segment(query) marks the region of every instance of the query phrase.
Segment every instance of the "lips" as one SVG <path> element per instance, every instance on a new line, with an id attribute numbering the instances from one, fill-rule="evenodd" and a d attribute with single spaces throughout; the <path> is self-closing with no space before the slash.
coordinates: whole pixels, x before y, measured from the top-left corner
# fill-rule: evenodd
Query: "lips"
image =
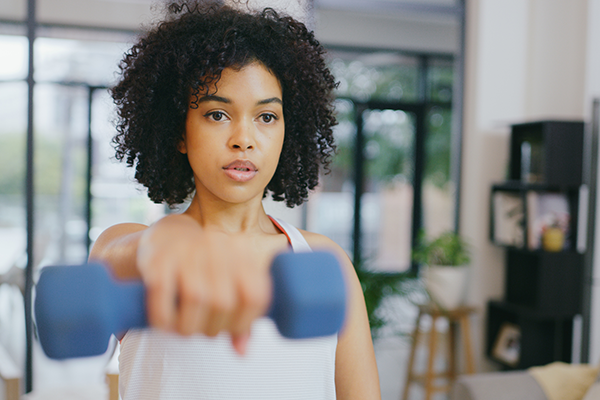
<path id="1" fill-rule="evenodd" d="M 257 174 L 258 170 L 255 165 L 251 162 L 247 160 L 237 160 L 223 167 L 225 174 L 231 179 L 238 182 L 246 182 L 250 180 Z"/>

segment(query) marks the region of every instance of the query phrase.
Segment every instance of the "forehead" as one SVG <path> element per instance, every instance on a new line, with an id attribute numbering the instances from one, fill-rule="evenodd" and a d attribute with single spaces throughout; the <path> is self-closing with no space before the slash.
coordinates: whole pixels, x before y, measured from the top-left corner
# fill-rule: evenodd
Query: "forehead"
<path id="1" fill-rule="evenodd" d="M 237 94 L 249 91 L 258 95 L 261 93 L 268 93 L 280 96 L 282 95 L 282 87 L 280 82 L 274 73 L 263 64 L 259 62 L 254 62 L 241 67 L 227 67 L 221 73 L 220 77 L 207 87 L 207 93 L 215 93 L 232 92 L 232 94 Z"/>

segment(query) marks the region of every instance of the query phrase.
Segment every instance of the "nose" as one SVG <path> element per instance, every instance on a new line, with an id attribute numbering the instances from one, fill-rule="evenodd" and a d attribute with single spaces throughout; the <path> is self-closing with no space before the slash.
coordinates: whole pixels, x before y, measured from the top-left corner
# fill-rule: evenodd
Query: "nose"
<path id="1" fill-rule="evenodd" d="M 244 151 L 248 150 L 253 149 L 255 145 L 254 138 L 254 127 L 252 123 L 245 121 L 240 121 L 239 123 L 235 124 L 233 128 L 234 128 L 229 140 L 229 144 L 230 148 L 239 150 Z"/>

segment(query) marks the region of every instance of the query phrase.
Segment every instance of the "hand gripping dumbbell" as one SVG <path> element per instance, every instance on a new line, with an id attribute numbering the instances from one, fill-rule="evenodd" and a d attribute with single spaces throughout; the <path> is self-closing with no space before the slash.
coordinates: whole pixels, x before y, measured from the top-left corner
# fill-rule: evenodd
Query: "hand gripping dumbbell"
<path id="1" fill-rule="evenodd" d="M 106 352 L 111 334 L 120 334 L 130 329 L 147 327 L 144 285 L 139 281 L 120 281 L 113 278 L 103 264 L 92 263 L 78 266 L 53 266 L 43 268 L 36 287 L 35 314 L 39 340 L 46 355 L 51 358 L 60 359 L 97 355 Z M 280 333 L 287 338 L 307 338 L 336 334 L 341 328 L 345 317 L 346 299 L 345 281 L 337 259 L 328 252 L 308 252 L 304 253 L 282 253 L 275 258 L 271 267 L 271 274 L 273 281 L 273 297 L 268 315 L 275 323 Z"/>

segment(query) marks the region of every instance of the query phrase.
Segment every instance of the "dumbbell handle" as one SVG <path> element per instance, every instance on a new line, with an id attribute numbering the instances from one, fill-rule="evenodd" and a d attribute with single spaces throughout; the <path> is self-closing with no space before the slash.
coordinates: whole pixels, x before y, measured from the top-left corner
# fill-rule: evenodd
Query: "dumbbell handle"
<path id="1" fill-rule="evenodd" d="M 88 264 L 77 266 L 55 266 L 43 268 L 36 289 L 35 308 L 36 322 L 40 342 L 44 351 L 49 357 L 57 359 L 96 355 L 106 351 L 110 335 L 122 333 L 130 329 L 147 327 L 145 289 L 141 281 L 121 281 L 113 279 L 106 267 L 100 264 Z M 343 275 L 337 259 L 331 254 L 326 252 L 282 253 L 275 258 L 271 270 L 273 282 L 273 295 L 268 315 L 274 322 L 282 335 L 289 338 L 304 338 L 331 335 L 339 331 L 344 321 L 346 302 L 346 290 Z"/>

